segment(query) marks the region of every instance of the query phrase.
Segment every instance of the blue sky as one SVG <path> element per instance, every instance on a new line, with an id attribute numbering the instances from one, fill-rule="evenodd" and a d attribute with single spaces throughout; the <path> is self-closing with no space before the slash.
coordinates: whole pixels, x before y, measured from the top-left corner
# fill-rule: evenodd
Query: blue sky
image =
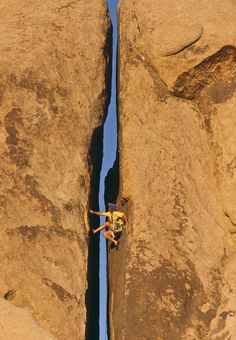
<path id="1" fill-rule="evenodd" d="M 116 106 L 116 65 L 117 43 L 117 16 L 116 11 L 118 0 L 108 0 L 108 5 L 113 27 L 113 38 L 112 79 L 112 85 L 111 100 L 108 111 L 108 115 L 104 126 L 103 157 L 103 162 L 101 174 L 100 186 L 99 199 L 100 211 L 105 211 L 104 196 L 104 181 L 108 170 L 112 167 L 116 157 L 117 141 L 117 129 Z M 107 301 L 107 280 L 106 265 L 106 243 L 104 238 L 101 232 L 100 239 L 100 321 L 100 334 L 99 336 L 100 340 L 107 340 L 106 325 Z M 104 218 L 101 218 L 101 223 L 104 223 Z"/>
<path id="2" fill-rule="evenodd" d="M 108 116 L 105 124 L 104 133 L 104 154 L 106 157 L 104 166 L 104 170 L 110 168 L 113 164 L 115 160 L 115 155 L 117 144 L 116 137 L 117 139 L 116 132 L 117 127 L 116 120 L 116 64 L 117 42 L 117 18 L 116 11 L 118 0 L 108 0 L 109 11 L 113 26 L 113 59 L 112 82 L 112 91 L 111 102 L 109 107 Z"/>

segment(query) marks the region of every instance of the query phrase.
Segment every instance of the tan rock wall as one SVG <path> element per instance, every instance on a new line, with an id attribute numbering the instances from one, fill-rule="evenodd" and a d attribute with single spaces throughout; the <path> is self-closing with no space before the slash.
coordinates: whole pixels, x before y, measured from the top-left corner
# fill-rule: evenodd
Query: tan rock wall
<path id="1" fill-rule="evenodd" d="M 1 299 L 0 302 L 1 309 L 0 312 L 0 327 L 1 331 L 0 335 L 0 339 L 5 340 L 3 339 L 19 340 L 26 339 L 43 340 L 41 339 L 48 340 L 53 340 L 57 339 L 51 334 L 42 329 L 37 323 L 35 319 L 29 311 L 25 309 L 16 307 L 11 303 L 5 300 Z"/>
<path id="2" fill-rule="evenodd" d="M 85 295 L 87 287 L 88 226 L 87 215 L 90 190 L 90 179 L 92 170 L 88 164 L 89 147 L 94 129 L 100 125 L 106 110 L 107 100 L 106 76 L 108 60 L 106 53 L 109 27 L 106 2 L 102 0 L 96 1 L 84 0 L 70 1 L 66 0 L 44 1 L 39 0 L 31 1 L 3 0 L 0 5 L 0 29 L 1 33 L 0 50 L 0 148 L 1 152 L 0 181 L 0 238 L 1 242 L 0 251 L 1 263 L 0 292 L 2 296 L 11 289 L 17 289 L 16 296 L 10 303 L 30 310 L 41 326 L 52 333 L 59 339 L 84 339 L 86 318 Z"/>
<path id="3" fill-rule="evenodd" d="M 119 6 L 119 75 L 120 167 L 120 200 L 122 195 L 129 197 L 129 203 L 119 207 L 127 212 L 130 222 L 130 230 L 123 238 L 118 252 L 110 252 L 110 327 L 111 339 L 166 339 L 211 339 L 236 337 L 235 328 L 235 247 L 234 239 L 236 183 L 235 169 L 236 103 L 235 81 L 236 41 L 235 18 L 236 9 L 234 1 L 206 1 L 167 1 L 141 0 L 137 1 L 121 0 Z"/>

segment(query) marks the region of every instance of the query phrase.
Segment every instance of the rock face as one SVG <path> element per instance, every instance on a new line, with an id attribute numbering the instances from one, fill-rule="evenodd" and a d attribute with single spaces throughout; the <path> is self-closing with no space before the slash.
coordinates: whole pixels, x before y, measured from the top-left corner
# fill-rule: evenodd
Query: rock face
<path id="1" fill-rule="evenodd" d="M 166 340 L 181 339 L 236 339 L 236 273 L 235 240 L 236 154 L 236 37 L 235 22 L 236 4 L 231 1 L 195 1 L 121 0 L 119 6 L 119 84 L 120 156 L 120 196 L 129 197 L 129 201 L 119 208 L 127 212 L 130 223 L 127 235 L 123 236 L 119 250 L 110 252 L 110 334 L 112 340 L 129 339 L 162 339 Z"/>
<path id="2" fill-rule="evenodd" d="M 0 26 L 1 32 L 0 53 L 0 106 L 0 147 L 1 151 L 0 182 L 0 203 L 1 245 L 0 249 L 1 263 L 0 290 L 2 297 L 11 289 L 16 289 L 16 296 L 10 303 L 30 311 L 42 328 L 36 336 L 36 326 L 32 326 L 32 317 L 26 316 L 23 309 L 15 309 L 9 321 L 9 327 L 23 317 L 22 335 L 27 334 L 27 325 L 34 328 L 33 339 L 52 339 L 44 329 L 55 335 L 59 339 L 84 339 L 86 318 L 85 296 L 87 288 L 88 227 L 87 214 L 89 201 L 92 166 L 88 161 L 91 141 L 94 129 L 100 126 L 106 110 L 109 91 L 107 87 L 108 67 L 108 42 L 110 27 L 105 0 L 76 0 L 34 1 L 2 0 L 0 6 Z M 10 332 L 3 339 L 19 339 Z M 0 314 L 7 326 L 6 314 Z M 31 338 L 23 335 L 20 339 Z"/>
<path id="3" fill-rule="evenodd" d="M 6 339 L 19 340 L 26 339 L 43 340 L 41 339 L 50 340 L 55 340 L 56 338 L 41 328 L 37 323 L 35 319 L 30 312 L 22 308 L 15 307 L 10 303 L 4 300 L 5 299 L 0 299 L 0 304 L 1 308 L 0 315 L 0 328 L 1 330 L 0 339 Z"/>

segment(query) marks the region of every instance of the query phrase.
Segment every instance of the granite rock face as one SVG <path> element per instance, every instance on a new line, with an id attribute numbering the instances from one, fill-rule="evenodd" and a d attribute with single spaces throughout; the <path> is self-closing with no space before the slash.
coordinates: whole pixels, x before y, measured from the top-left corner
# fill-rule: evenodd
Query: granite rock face
<path id="1" fill-rule="evenodd" d="M 181 339 L 236 339 L 236 273 L 235 240 L 236 154 L 236 36 L 235 23 L 236 3 L 229 1 L 187 1 L 121 0 L 119 6 L 119 74 L 120 176 L 119 208 L 127 212 L 130 223 L 129 231 L 123 237 L 118 251 L 110 251 L 110 307 L 110 332 L 112 340 L 129 339 L 162 339 L 166 340 Z M 122 201 L 122 196 L 129 197 L 129 202 Z"/>
<path id="2" fill-rule="evenodd" d="M 1 274 L 0 279 L 0 291 L 3 297 L 11 288 L 16 290 L 15 297 L 10 303 L 30 311 L 42 328 L 54 335 L 46 337 L 43 330 L 31 339 L 57 338 L 62 339 L 84 339 L 85 335 L 86 311 L 85 298 L 87 287 L 88 231 L 87 213 L 89 202 L 92 167 L 88 160 L 93 131 L 100 126 L 106 111 L 109 90 L 107 84 L 109 58 L 107 50 L 110 27 L 105 1 L 76 0 L 32 1 L 2 0 L 0 6 L 0 27 L 1 33 L 0 52 L 0 151 L 0 222 L 1 226 L 0 237 Z M 24 309 L 17 309 L 17 315 L 22 314 L 25 323 L 30 322 L 30 317 L 25 317 Z M 14 323 L 15 312 L 8 324 Z M 6 339 L 16 339 L 10 335 Z"/>
<path id="3" fill-rule="evenodd" d="M 25 309 L 16 307 L 12 304 L 3 299 L 0 299 L 0 304 L 1 308 L 0 313 L 0 328 L 1 330 L 0 339 L 5 340 L 3 339 L 19 340 L 26 339 L 43 340 L 41 339 L 48 340 L 54 340 L 57 338 L 42 329 L 37 323 L 35 319 L 30 312 Z"/>

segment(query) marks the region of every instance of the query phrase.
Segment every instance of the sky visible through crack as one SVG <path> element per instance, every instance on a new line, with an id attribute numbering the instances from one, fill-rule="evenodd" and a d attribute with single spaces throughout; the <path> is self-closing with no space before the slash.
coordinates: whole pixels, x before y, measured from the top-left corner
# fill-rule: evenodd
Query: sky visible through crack
<path id="1" fill-rule="evenodd" d="M 117 53 L 117 5 L 119 0 L 107 0 L 111 19 L 113 27 L 113 46 L 112 69 L 112 78 L 111 99 L 110 104 L 108 110 L 108 115 L 104 127 L 103 155 L 103 160 L 101 173 L 99 197 L 99 201 L 100 211 L 105 211 L 104 196 L 104 184 L 105 178 L 109 169 L 113 166 L 116 157 L 117 143 L 117 129 L 116 96 L 116 75 Z M 99 336 L 100 340 L 104 340 L 108 339 L 107 332 L 107 273 L 106 268 L 107 264 L 106 255 L 106 243 L 104 238 L 101 232 L 100 239 L 100 308 L 100 318 L 99 322 L 100 326 Z M 104 217 L 99 220 L 103 223 L 104 221 Z"/>

